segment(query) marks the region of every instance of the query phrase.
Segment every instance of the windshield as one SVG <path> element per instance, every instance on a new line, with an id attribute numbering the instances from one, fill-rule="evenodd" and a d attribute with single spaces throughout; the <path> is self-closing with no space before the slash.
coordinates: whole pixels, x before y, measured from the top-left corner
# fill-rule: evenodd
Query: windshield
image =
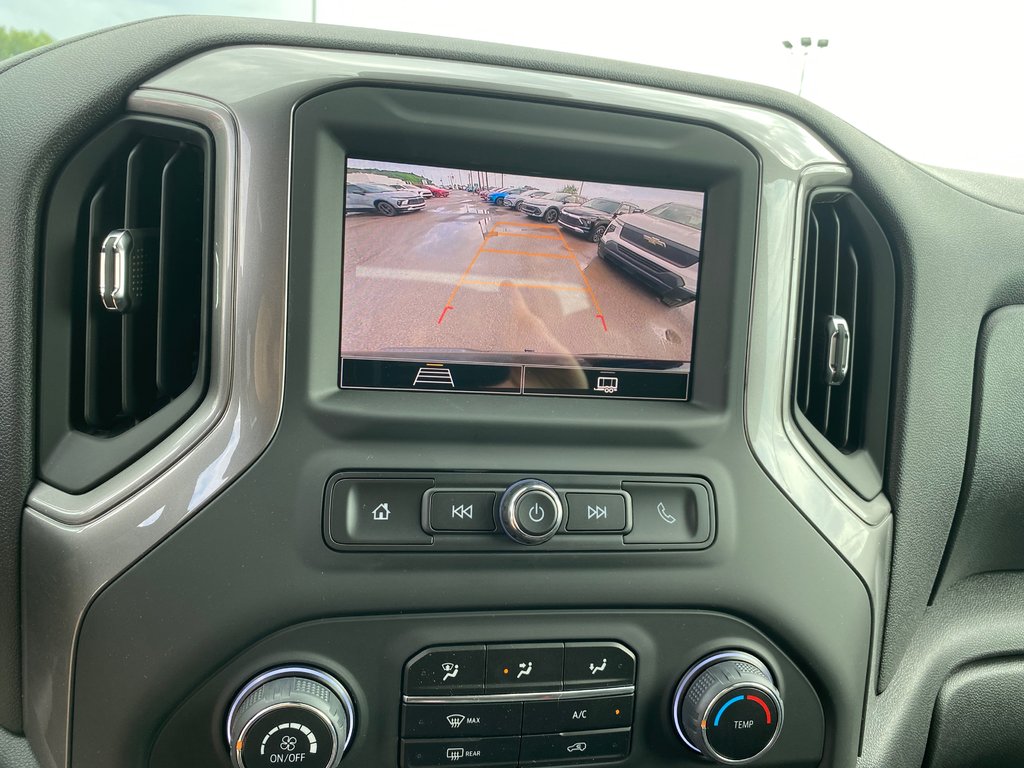
<path id="1" fill-rule="evenodd" d="M 605 212 L 612 213 L 616 212 L 620 208 L 621 203 L 609 199 L 595 198 L 586 203 L 587 207 Z"/>
<path id="2" fill-rule="evenodd" d="M 702 221 L 702 213 L 700 210 L 677 204 L 667 203 L 651 209 L 646 212 L 650 215 L 699 229 Z"/>
<path id="3" fill-rule="evenodd" d="M 123 0 L 53 0 L 45 3 L 9 0 L 0 19 L 0 59 L 47 42 L 146 17 L 179 13 L 249 16 L 356 26 L 527 46 L 576 54 L 592 55 L 747 81 L 797 93 L 830 111 L 909 159 L 924 163 L 1024 177 L 1024 100 L 1015 95 L 1022 70 L 1016 4 L 981 0 L 955 10 L 921 0 L 826 3 L 803 0 L 724 0 L 718 3 L 690 3 L 666 15 L 670 4 L 644 12 L 612 7 L 609 14 L 573 3 L 553 3 L 531 13 L 508 13 L 467 0 L 449 0 L 441 13 L 437 4 L 413 0 L 392 0 L 387 3 L 356 3 L 345 0 L 157 0 L 136 3 Z"/>

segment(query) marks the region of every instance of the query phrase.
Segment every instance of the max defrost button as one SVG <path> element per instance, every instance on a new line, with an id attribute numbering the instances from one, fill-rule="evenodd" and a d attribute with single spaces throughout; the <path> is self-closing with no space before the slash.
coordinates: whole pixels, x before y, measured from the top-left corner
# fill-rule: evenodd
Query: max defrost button
<path id="1" fill-rule="evenodd" d="M 407 738 L 465 738 L 510 735 L 519 735 L 521 730 L 523 702 L 499 702 L 498 703 L 408 704 L 403 706 L 403 726 L 402 735 Z"/>
<path id="2" fill-rule="evenodd" d="M 632 531 L 624 537 L 625 544 L 685 544 L 706 542 L 711 536 L 711 503 L 707 489 L 702 485 L 695 483 L 624 483 L 623 488 L 632 497 L 633 522 Z"/>
<path id="3" fill-rule="evenodd" d="M 344 479 L 334 485 L 331 492 L 329 523 L 330 536 L 335 542 L 345 544 L 430 544 L 433 539 L 422 530 L 421 515 L 423 494 L 434 484 L 429 480 L 396 480 Z"/>

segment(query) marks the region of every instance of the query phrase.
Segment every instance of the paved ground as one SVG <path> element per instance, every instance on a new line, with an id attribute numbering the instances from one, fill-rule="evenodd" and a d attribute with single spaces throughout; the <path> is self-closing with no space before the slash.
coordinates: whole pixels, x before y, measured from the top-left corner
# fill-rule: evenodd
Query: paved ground
<path id="1" fill-rule="evenodd" d="M 474 194 L 454 190 L 449 198 L 429 199 L 425 210 L 388 218 L 373 214 L 353 213 L 346 217 L 342 351 L 346 353 L 409 354 L 418 349 L 550 354 L 574 359 L 576 354 L 618 356 L 680 361 L 690 360 L 694 305 L 667 308 L 645 288 L 596 257 L 597 245 L 511 210 L 489 206 Z"/>

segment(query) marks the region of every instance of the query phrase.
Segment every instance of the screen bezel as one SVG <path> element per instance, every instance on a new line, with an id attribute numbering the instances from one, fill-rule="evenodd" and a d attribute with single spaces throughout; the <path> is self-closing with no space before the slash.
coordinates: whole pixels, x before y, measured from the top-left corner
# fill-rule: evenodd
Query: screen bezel
<path id="1" fill-rule="evenodd" d="M 339 389 L 398 391 L 435 394 L 488 394 L 533 397 L 586 397 L 598 399 L 664 400 L 683 403 L 689 399 L 693 357 L 699 319 L 704 247 L 704 229 L 703 224 L 700 231 L 700 266 L 694 290 L 692 332 L 687 357 L 671 368 L 659 368 L 657 364 L 677 361 L 636 356 L 634 364 L 609 362 L 599 365 L 576 353 L 576 366 L 551 364 L 540 355 L 537 360 L 526 363 L 514 359 L 514 353 L 499 350 L 479 356 L 447 357 L 439 350 L 435 353 L 426 350 L 421 356 L 393 358 L 383 351 L 378 354 L 346 354 L 343 349 L 339 349 Z M 438 389 L 417 389 L 410 386 L 388 386 L 369 383 L 361 384 L 345 383 L 353 378 L 351 373 L 356 362 L 386 364 L 425 365 L 441 364 L 461 367 L 486 365 L 521 369 L 519 390 L 457 388 L 450 391 Z M 569 392 L 542 392 L 526 390 L 527 368 L 573 369 L 583 373 L 585 378 L 592 379 L 607 372 L 620 378 L 635 374 L 671 377 L 683 385 L 679 396 L 604 394 L 590 388 Z M 359 166 L 352 166 L 350 162 L 414 165 L 440 167 L 439 163 L 422 159 L 412 162 L 391 157 L 358 157 L 348 154 L 341 178 L 344 185 L 348 185 L 348 174 L 360 170 Z M 679 185 L 669 188 L 644 186 L 652 192 L 689 192 L 701 195 L 702 223 L 707 211 L 707 192 L 702 189 Z M 473 167 L 458 164 L 449 166 L 465 171 L 493 175 L 518 173 L 503 167 Z M 340 335 L 344 334 L 345 299 L 343 278 L 342 287 Z M 518 175 L 541 183 L 553 179 L 548 175 Z M 623 182 L 586 177 L 581 180 L 586 184 L 598 182 L 615 184 Z M 347 208 L 343 208 L 344 224 L 349 221 Z M 343 274 L 346 254 L 341 253 Z M 654 379 L 652 385 L 665 384 Z"/>
<path id="2" fill-rule="evenodd" d="M 294 109 L 289 266 L 288 385 L 303 389 L 309 415 L 340 434 L 361 434 L 438 444 L 460 428 L 471 428 L 478 444 L 496 446 L 490 436 L 512 444 L 542 440 L 551 446 L 594 440 L 601 444 L 668 445 L 710 437 L 741 409 L 761 171 L 759 158 L 742 142 L 719 129 L 657 113 L 615 109 L 606 104 L 571 104 L 567 98 L 524 98 L 466 89 L 459 83 L 415 87 L 406 83 L 385 82 L 342 87 L 315 95 Z M 410 392 L 344 389 L 338 387 L 342 283 L 343 185 L 339 183 L 348 157 L 381 156 L 383 146 L 404 162 L 417 162 L 415 148 L 428 147 L 435 162 L 443 160 L 442 147 L 465 164 L 496 166 L 500 158 L 523 154 L 524 144 L 544 150 L 529 155 L 554 176 L 571 163 L 557 163 L 558 153 L 582 141 L 589 155 L 625 161 L 642 152 L 659 173 L 641 179 L 616 172 L 614 181 L 671 187 L 667 180 L 683 178 L 706 193 L 700 321 L 695 329 L 689 401 L 621 400 L 601 402 L 591 398 L 500 397 L 472 394 L 437 394 L 429 399 Z M 504 162 L 505 167 L 535 175 L 541 171 Z M 468 122 L 472 136 L 462 130 Z"/>

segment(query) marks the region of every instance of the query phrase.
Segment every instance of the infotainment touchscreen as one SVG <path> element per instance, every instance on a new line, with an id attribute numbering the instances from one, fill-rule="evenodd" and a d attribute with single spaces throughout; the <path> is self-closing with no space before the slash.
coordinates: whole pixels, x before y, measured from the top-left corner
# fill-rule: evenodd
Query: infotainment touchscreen
<path id="1" fill-rule="evenodd" d="M 549 178 L 470 169 L 349 159 L 345 182 L 340 387 L 349 388 L 629 399 L 688 399 L 699 283 L 705 194 L 695 191 L 601 183 L 582 178 Z"/>

